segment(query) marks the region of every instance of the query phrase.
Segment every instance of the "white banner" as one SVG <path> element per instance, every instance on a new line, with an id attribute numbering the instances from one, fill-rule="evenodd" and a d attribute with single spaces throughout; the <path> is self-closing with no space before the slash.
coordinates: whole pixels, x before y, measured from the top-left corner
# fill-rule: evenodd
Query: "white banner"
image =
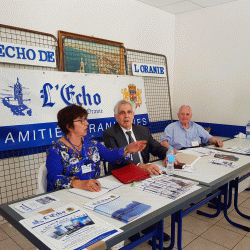
<path id="1" fill-rule="evenodd" d="M 49 145 L 63 135 L 56 124 L 57 120 L 57 112 L 64 107 L 68 105 L 77 104 L 81 105 L 88 111 L 89 129 L 88 136 L 101 137 L 104 130 L 115 123 L 114 113 L 113 110 L 116 103 L 122 99 L 129 100 L 135 103 L 136 109 L 135 124 L 147 125 L 148 121 L 147 111 L 145 101 L 144 84 L 142 78 L 127 76 L 92 74 L 85 74 L 62 72 L 47 72 L 27 70 L 0 69 L 1 85 L 0 91 L 1 107 L 0 112 L 2 119 L 0 128 L 1 138 L 0 151 L 18 148 L 26 148 L 34 146 Z"/>
<path id="2" fill-rule="evenodd" d="M 138 76 L 142 76 L 159 77 L 166 77 L 166 69 L 165 65 L 157 65 L 151 64 L 139 63 L 133 62 L 132 65 L 132 69 L 133 75 Z"/>
<path id="3" fill-rule="evenodd" d="M 32 46 L 22 45 L 11 43 L 1 42 L 0 40 L 0 62 L 31 65 L 37 66 L 52 67 L 57 67 L 56 62 L 56 57 L 55 50 L 46 48 Z"/>

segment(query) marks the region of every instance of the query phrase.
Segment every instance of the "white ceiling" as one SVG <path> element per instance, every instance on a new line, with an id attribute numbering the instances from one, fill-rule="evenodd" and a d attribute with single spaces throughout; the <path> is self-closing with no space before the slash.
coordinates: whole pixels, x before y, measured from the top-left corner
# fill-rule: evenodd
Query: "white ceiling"
<path id="1" fill-rule="evenodd" d="M 178 14 L 191 11 L 196 10 L 203 8 L 210 7 L 215 5 L 224 4 L 229 2 L 238 1 L 236 0 L 191 0 L 193 1 L 185 0 L 140 0 L 136 0 L 155 7 L 163 10 L 170 13 L 174 14 Z"/>

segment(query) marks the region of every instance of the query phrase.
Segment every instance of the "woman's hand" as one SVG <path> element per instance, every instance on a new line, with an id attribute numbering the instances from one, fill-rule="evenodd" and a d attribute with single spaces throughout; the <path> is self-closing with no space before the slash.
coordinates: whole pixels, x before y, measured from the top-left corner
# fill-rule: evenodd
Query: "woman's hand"
<path id="1" fill-rule="evenodd" d="M 73 180 L 72 185 L 75 188 L 86 190 L 88 190 L 92 192 L 97 192 L 101 191 L 101 184 L 98 180 L 94 179 L 91 179 L 87 180 Z"/>
<path id="2" fill-rule="evenodd" d="M 124 151 L 125 155 L 128 153 L 130 153 L 141 152 L 146 146 L 147 141 L 145 140 L 140 140 L 142 141 L 138 141 L 130 143 L 126 148 L 125 152 L 126 151 L 125 153 Z"/>

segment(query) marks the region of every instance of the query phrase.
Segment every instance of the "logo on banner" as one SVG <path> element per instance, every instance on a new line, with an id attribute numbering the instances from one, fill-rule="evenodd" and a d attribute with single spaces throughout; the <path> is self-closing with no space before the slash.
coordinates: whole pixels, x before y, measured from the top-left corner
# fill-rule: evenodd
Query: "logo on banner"
<path id="1" fill-rule="evenodd" d="M 11 89 L 3 89 L 4 92 L 0 93 L 1 95 L 6 97 L 0 97 L 2 100 L 3 105 L 10 109 L 10 110 L 14 115 L 21 116 L 31 116 L 32 114 L 32 110 L 27 105 L 31 103 L 31 99 L 24 98 L 25 95 L 29 95 L 29 92 L 24 92 L 24 90 L 28 90 L 29 88 L 24 88 L 17 77 L 17 82 L 12 86 L 7 86 Z"/>
<path id="2" fill-rule="evenodd" d="M 136 108 L 141 106 L 142 102 L 142 96 L 141 98 L 142 93 L 142 89 L 136 88 L 136 85 L 132 84 L 130 84 L 128 85 L 128 89 L 126 88 L 122 89 L 123 99 L 130 102 L 134 103 L 135 107 Z"/>

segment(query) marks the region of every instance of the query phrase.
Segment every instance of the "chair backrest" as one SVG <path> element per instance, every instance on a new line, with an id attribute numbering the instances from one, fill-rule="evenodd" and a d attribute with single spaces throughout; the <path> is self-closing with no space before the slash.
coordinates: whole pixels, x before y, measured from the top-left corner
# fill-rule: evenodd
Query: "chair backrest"
<path id="1" fill-rule="evenodd" d="M 38 176 L 38 186 L 36 194 L 40 194 L 48 192 L 47 191 L 47 173 L 46 162 L 39 167 Z"/>

